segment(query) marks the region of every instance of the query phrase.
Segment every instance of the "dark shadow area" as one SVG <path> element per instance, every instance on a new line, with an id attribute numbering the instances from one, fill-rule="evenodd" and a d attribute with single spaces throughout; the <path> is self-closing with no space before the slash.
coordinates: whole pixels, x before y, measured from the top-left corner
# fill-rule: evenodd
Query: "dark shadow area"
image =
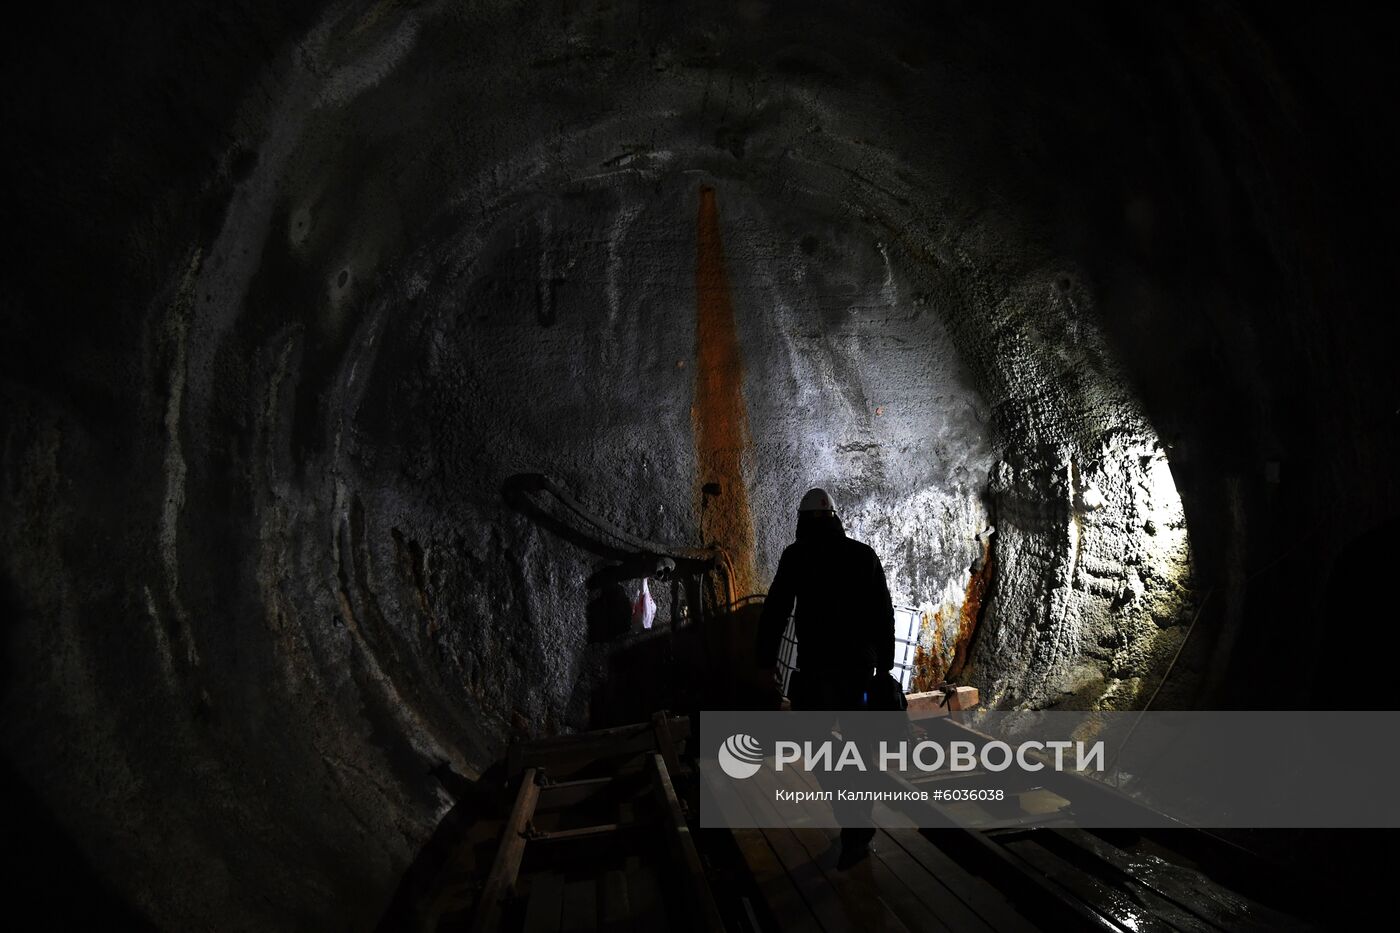
<path id="1" fill-rule="evenodd" d="M 92 930 L 101 929 L 141 931 L 158 929 L 99 877 L 69 834 L 53 816 L 44 802 L 14 771 L 8 762 L 0 762 L 0 797 L 6 813 L 4 824 L 4 885 L 7 915 L 54 930 Z"/>

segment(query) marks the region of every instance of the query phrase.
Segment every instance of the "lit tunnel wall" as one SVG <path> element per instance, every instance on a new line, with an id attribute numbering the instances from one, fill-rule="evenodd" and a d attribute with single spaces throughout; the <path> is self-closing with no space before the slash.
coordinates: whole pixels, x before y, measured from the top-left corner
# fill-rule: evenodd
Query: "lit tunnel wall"
<path id="1" fill-rule="evenodd" d="M 607 648 L 588 644 L 585 581 L 599 562 L 507 507 L 501 484 L 523 470 L 550 473 L 610 522 L 646 538 L 689 546 L 717 536 L 736 558 L 744 591 L 765 589 L 808 485 L 830 488 L 851 533 L 876 547 L 897 602 L 926 610 L 925 677 L 940 678 L 962 646 L 958 675 L 998 706 L 1140 707 L 1160 684 L 1198 612 L 1204 630 L 1174 668 L 1165 699 L 1186 704 L 1218 687 L 1234 644 L 1248 645 L 1247 557 L 1279 513 L 1278 464 L 1293 481 L 1296 449 L 1367 432 L 1392 394 L 1343 383 L 1361 402 L 1337 415 L 1302 405 L 1288 379 L 1327 381 L 1370 351 L 1325 325 L 1318 275 L 1342 252 L 1343 233 L 1302 224 L 1326 198 L 1289 186 L 1332 152 L 1293 150 L 1288 127 L 1320 110 L 1286 77 L 1302 67 L 1279 51 L 1300 23 L 1256 27 L 1234 11 L 995 14 L 956 4 L 932 13 L 826 4 L 674 7 L 570 3 L 544 17 L 512 4 L 349 4 L 275 12 L 250 3 L 211 18 L 168 10 L 115 28 L 127 40 L 154 29 L 171 47 L 110 49 L 100 15 L 75 30 L 112 83 L 70 90 L 56 70 L 73 56 L 16 55 L 87 130 L 55 127 L 47 103 L 19 117 L 37 132 L 15 208 L 37 222 L 6 289 L 5 572 L 10 615 L 3 745 L 14 780 L 31 791 L 106 884 L 161 926 L 369 926 L 451 800 L 430 770 L 441 763 L 474 778 L 511 738 L 584 726 Z M 1383 459 L 1360 443 L 1313 467 L 1352 477 L 1341 502 L 1394 502 Z M 1356 509 L 1322 549 L 1332 555 L 1366 522 Z M 1320 507 L 1309 490 L 1288 486 L 1298 510 Z"/>

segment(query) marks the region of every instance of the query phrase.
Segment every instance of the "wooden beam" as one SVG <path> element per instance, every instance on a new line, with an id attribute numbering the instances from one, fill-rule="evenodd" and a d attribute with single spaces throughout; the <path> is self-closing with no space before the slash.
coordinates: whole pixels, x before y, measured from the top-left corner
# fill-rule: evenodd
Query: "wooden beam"
<path id="1" fill-rule="evenodd" d="M 665 711 L 658 711 L 652 715 L 652 730 L 657 749 L 662 756 L 669 773 L 674 774 L 679 773 L 679 762 L 671 735 Z"/>
<path id="2" fill-rule="evenodd" d="M 661 805 L 661 815 L 673 853 L 680 864 L 682 886 L 691 902 L 690 922 L 693 928 L 711 933 L 722 933 L 724 925 L 705 878 L 704 870 L 664 760 L 658 752 L 651 755 L 657 797 Z"/>
<path id="3" fill-rule="evenodd" d="M 543 784 L 540 789 L 540 797 L 537 807 L 538 812 L 553 809 L 566 809 L 608 794 L 616 790 L 614 778 L 608 777 Z"/>
<path id="4" fill-rule="evenodd" d="M 477 904 L 472 928 L 480 933 L 490 933 L 500 926 L 501 902 L 506 895 L 513 891 L 523 856 L 526 842 L 526 829 L 534 813 L 539 794 L 538 773 L 535 768 L 525 770 L 510 814 L 503 831 L 496 855 Z"/>
<path id="5" fill-rule="evenodd" d="M 568 772 L 558 766 L 564 762 L 580 765 L 607 758 L 647 754 L 655 749 L 655 734 L 653 722 L 649 721 L 585 733 L 556 736 L 515 744 L 509 751 L 507 760 L 511 776 L 528 767 L 544 767 L 552 774 Z M 685 741 L 690 735 L 691 727 L 687 716 L 672 716 L 665 721 L 673 742 Z"/>
<path id="6" fill-rule="evenodd" d="M 731 833 L 769 911 L 784 930 L 796 931 L 800 933 L 819 933 L 821 926 L 795 886 L 761 830 L 735 828 Z"/>
<path id="7" fill-rule="evenodd" d="M 909 713 L 917 712 L 926 715 L 919 718 L 926 718 L 927 714 L 938 716 L 945 715 L 950 711 L 960 711 L 976 707 L 980 701 L 978 690 L 974 687 L 958 686 L 949 694 L 942 690 L 906 694 Z"/>
<path id="8" fill-rule="evenodd" d="M 537 843 L 553 841 L 562 841 L 616 833 L 621 829 L 628 828 L 618 823 L 607 823 L 534 834 L 529 841 Z"/>
<path id="9" fill-rule="evenodd" d="M 563 747 L 572 747 L 580 742 L 601 747 L 620 741 L 624 743 L 640 736 L 649 738 L 652 726 L 651 722 L 647 721 L 580 733 L 557 735 L 520 743 L 522 748 L 527 751 L 548 751 Z M 683 737 L 689 734 L 690 724 L 688 716 L 672 716 L 667 723 L 674 734 L 679 734 Z"/>

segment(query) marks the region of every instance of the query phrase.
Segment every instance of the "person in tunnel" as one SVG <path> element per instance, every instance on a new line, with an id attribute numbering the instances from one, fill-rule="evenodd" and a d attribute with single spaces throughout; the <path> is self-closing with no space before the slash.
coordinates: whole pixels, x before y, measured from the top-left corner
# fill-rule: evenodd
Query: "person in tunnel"
<path id="1" fill-rule="evenodd" d="M 782 634 L 795 607 L 794 629 L 797 643 L 797 663 L 789 684 L 789 697 L 793 710 L 852 711 L 880 707 L 871 690 L 891 677 L 883 676 L 894 666 L 894 611 L 881 561 L 870 546 L 847 536 L 830 494 L 820 488 L 812 488 L 802 497 L 798 509 L 796 540 L 784 550 L 760 619 L 755 643 L 759 668 L 778 682 L 777 659 Z M 872 803 L 836 804 L 836 816 L 842 826 L 839 868 L 847 868 L 867 857 L 875 831 L 871 822 Z"/>

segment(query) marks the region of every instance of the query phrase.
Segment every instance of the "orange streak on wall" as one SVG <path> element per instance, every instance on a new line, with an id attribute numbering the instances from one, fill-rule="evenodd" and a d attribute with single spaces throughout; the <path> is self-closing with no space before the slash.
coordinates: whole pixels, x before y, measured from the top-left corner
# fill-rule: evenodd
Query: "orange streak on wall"
<path id="1" fill-rule="evenodd" d="M 971 640 L 977 625 L 983 603 L 995 573 L 995 556 L 991 540 L 987 538 L 983 544 L 983 558 L 979 569 L 973 572 L 969 581 L 964 602 L 959 615 L 959 626 L 955 641 L 954 656 L 948 671 L 948 679 L 953 680 L 960 676 L 966 663 Z"/>
<path id="2" fill-rule="evenodd" d="M 964 601 L 957 614 L 957 629 L 952 635 L 951 651 L 944 633 L 945 626 L 951 625 L 940 607 L 931 618 L 926 615 L 922 621 L 918 644 L 915 649 L 911 690 L 918 692 L 933 690 L 946 681 L 956 682 L 965 667 L 972 637 L 977 626 L 985 598 L 995 573 L 995 557 L 990 538 L 983 542 L 982 559 L 978 568 L 971 573 L 966 589 Z M 933 645 L 930 650 L 924 647 L 926 634 Z"/>
<path id="3" fill-rule="evenodd" d="M 702 186 L 698 211 L 696 273 L 697 323 L 697 364 L 692 416 L 699 472 L 696 499 L 704 542 L 721 544 L 728 552 L 733 563 L 735 596 L 743 596 L 755 592 L 754 533 L 742 463 L 750 441 L 743 390 L 742 362 L 729 281 L 726 272 L 715 190 Z M 710 482 L 720 483 L 721 495 L 704 502 L 699 487 Z"/>
<path id="4" fill-rule="evenodd" d="M 914 656 L 911 688 L 912 692 L 926 692 L 934 689 L 945 680 L 944 649 L 942 643 L 942 631 L 943 621 L 941 608 L 930 617 L 926 612 L 922 618 Z M 932 642 L 931 650 L 923 645 L 926 638 Z"/>

